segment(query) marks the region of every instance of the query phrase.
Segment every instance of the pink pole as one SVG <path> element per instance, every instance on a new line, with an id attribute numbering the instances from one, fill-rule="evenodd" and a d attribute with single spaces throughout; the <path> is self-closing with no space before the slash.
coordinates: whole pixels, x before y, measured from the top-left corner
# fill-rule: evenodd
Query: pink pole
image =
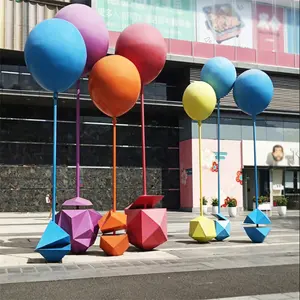
<path id="1" fill-rule="evenodd" d="M 80 78 L 77 82 L 76 86 L 77 90 L 76 109 L 76 197 L 80 197 Z"/>
<path id="2" fill-rule="evenodd" d="M 142 138 L 142 169 L 143 187 L 143 195 L 147 195 L 147 191 L 146 166 L 146 151 L 145 132 L 145 123 L 144 104 L 144 87 L 142 84 L 141 93 L 141 112 Z"/>

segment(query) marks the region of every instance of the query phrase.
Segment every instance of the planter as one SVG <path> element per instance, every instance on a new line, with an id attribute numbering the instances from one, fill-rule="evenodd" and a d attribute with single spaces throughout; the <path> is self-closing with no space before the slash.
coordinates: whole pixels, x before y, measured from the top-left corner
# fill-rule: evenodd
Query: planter
<path id="1" fill-rule="evenodd" d="M 203 214 L 207 215 L 208 213 L 207 214 L 208 210 L 208 206 L 207 205 L 203 205 Z"/>
<path id="2" fill-rule="evenodd" d="M 287 212 L 287 207 L 285 206 L 278 206 L 278 212 L 279 216 L 285 216 Z"/>
<path id="3" fill-rule="evenodd" d="M 230 217 L 236 217 L 237 213 L 237 207 L 228 207 L 228 212 Z"/>
<path id="4" fill-rule="evenodd" d="M 268 201 L 268 203 L 259 204 L 258 207 L 258 209 L 262 211 L 266 211 L 271 210 L 271 205 Z M 253 204 L 253 210 L 257 209 L 256 208 L 256 204 L 254 202 Z"/>
<path id="5" fill-rule="evenodd" d="M 218 206 L 212 206 L 212 214 L 218 214 Z"/>

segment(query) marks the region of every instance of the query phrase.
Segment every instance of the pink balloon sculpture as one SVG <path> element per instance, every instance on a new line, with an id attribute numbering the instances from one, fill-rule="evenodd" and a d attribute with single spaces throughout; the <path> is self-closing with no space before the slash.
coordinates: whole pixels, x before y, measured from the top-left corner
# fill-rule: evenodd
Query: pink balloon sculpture
<path id="1" fill-rule="evenodd" d="M 87 54 L 87 61 L 85 71 L 85 73 L 89 72 L 97 61 L 103 57 L 107 55 L 109 44 L 109 34 L 107 28 L 101 15 L 95 10 L 88 6 L 81 4 L 71 4 L 63 8 L 57 13 L 55 17 L 68 21 L 74 25 L 80 32 L 86 44 Z"/>

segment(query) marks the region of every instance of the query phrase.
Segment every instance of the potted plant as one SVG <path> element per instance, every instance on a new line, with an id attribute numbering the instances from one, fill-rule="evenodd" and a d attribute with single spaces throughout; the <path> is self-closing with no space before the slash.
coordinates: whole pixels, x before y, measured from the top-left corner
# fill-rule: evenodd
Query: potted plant
<path id="1" fill-rule="evenodd" d="M 207 215 L 208 208 L 207 203 L 208 202 L 205 196 L 202 197 L 203 205 L 203 213 Z"/>
<path id="2" fill-rule="evenodd" d="M 287 198 L 283 196 L 279 196 L 281 197 L 276 197 L 275 200 L 274 205 L 278 207 L 278 212 L 279 216 L 285 216 L 287 212 L 287 208 L 288 198 Z"/>
<path id="3" fill-rule="evenodd" d="M 234 198 L 230 198 L 227 203 L 229 216 L 232 217 L 236 217 L 237 213 L 237 200 Z"/>
<path id="4" fill-rule="evenodd" d="M 216 198 L 212 198 L 212 203 L 211 201 L 212 205 L 212 214 L 217 214 L 218 212 L 218 199 Z"/>
<path id="5" fill-rule="evenodd" d="M 261 211 L 267 210 L 271 210 L 270 200 L 269 197 L 265 196 L 259 196 L 258 201 L 258 209 L 263 210 Z M 256 200 L 254 195 L 253 200 L 253 209 L 256 209 L 256 202 L 255 204 Z"/>

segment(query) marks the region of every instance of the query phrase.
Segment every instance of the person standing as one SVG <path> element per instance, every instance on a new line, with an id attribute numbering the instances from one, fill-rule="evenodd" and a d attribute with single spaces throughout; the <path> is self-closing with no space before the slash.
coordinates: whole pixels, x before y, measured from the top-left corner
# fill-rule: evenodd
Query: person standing
<path id="1" fill-rule="evenodd" d="M 46 203 L 50 205 L 50 210 L 49 217 L 47 218 L 51 219 L 52 217 L 52 196 L 51 194 L 47 194 L 46 197 Z"/>

